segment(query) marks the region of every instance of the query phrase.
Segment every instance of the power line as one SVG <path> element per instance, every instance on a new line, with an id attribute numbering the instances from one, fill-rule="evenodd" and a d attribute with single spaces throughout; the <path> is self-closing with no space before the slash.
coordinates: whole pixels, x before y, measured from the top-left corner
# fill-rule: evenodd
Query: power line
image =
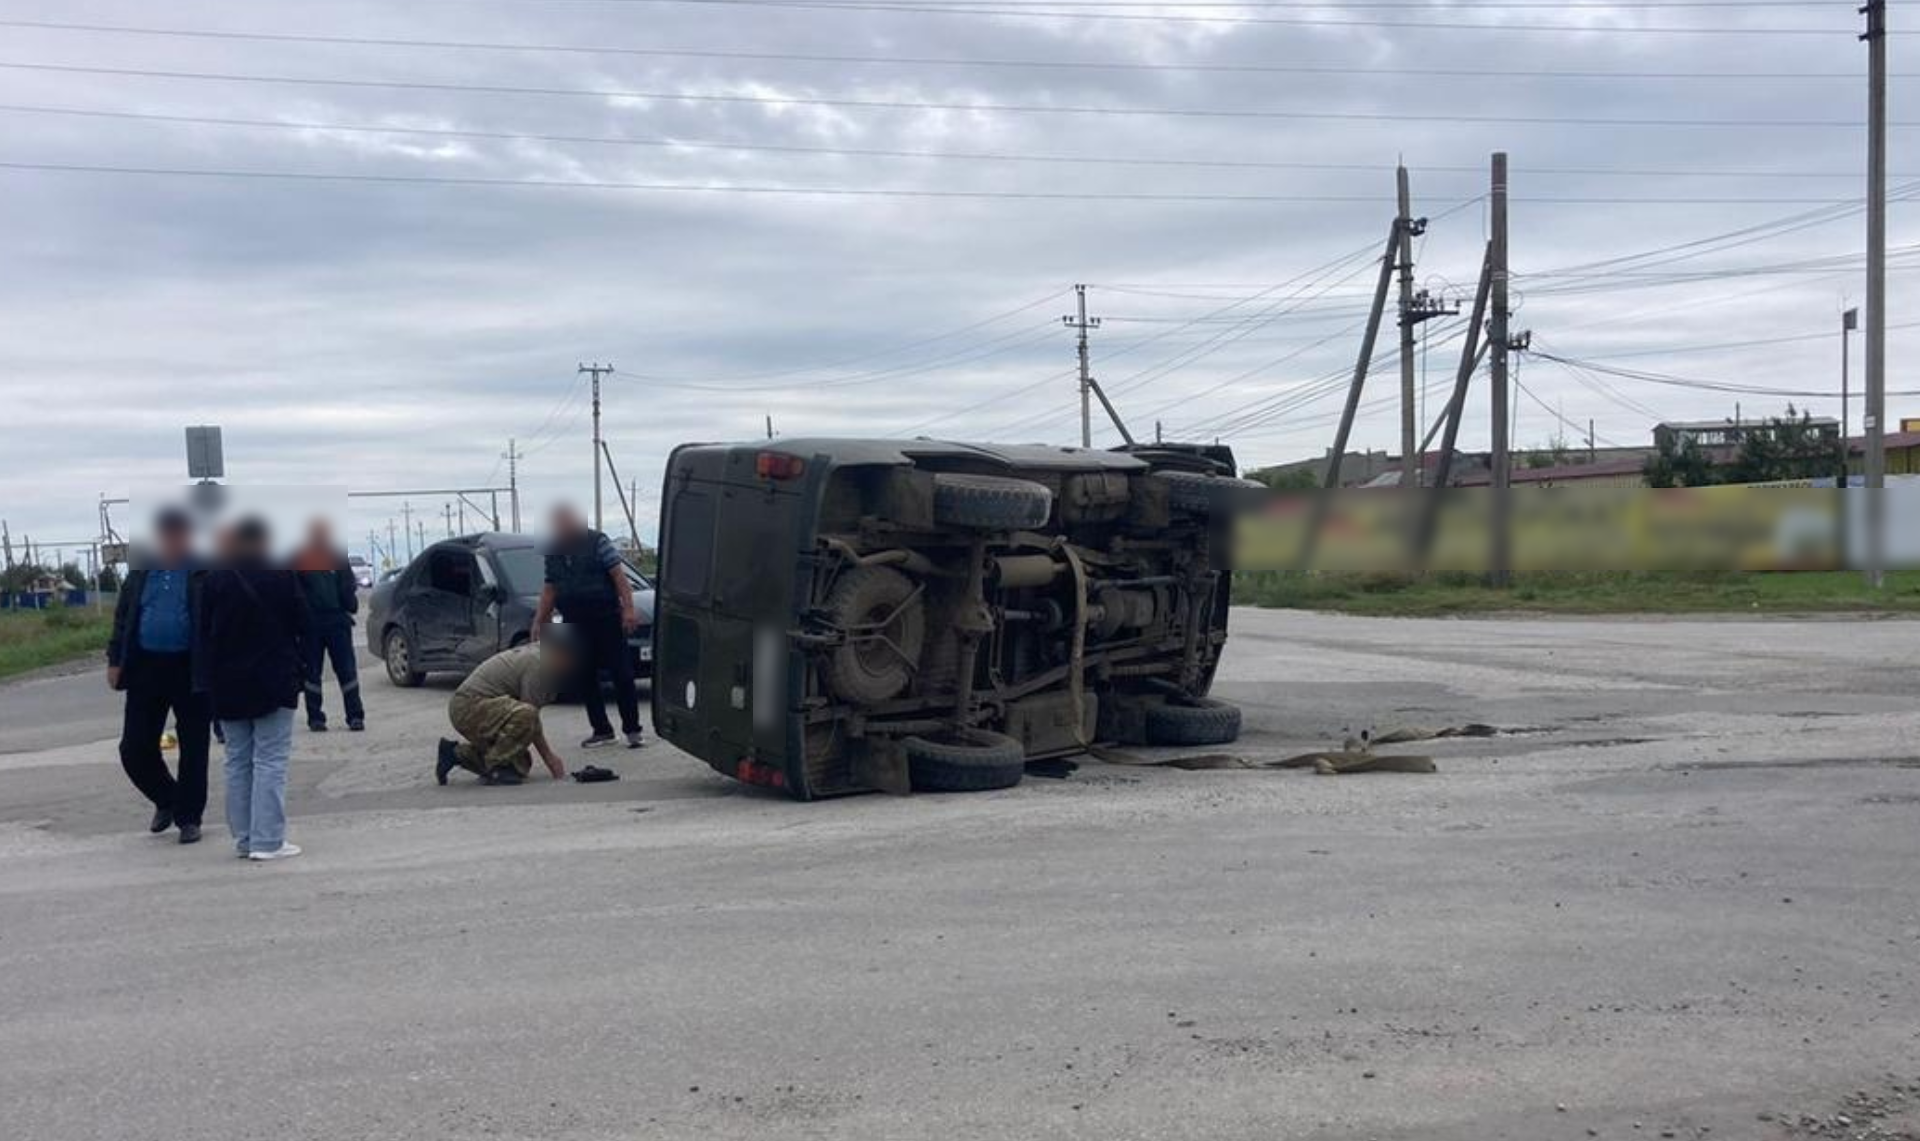
<path id="1" fill-rule="evenodd" d="M 1226 16 L 1157 12 L 1096 11 L 1072 9 L 1073 0 L 1062 3 L 1040 0 L 1042 7 L 1026 7 L 1021 0 L 984 0 L 977 4 L 889 3 L 876 0 L 538 0 L 543 3 L 670 4 L 724 8 L 754 8 L 811 11 L 847 11 L 949 16 L 980 16 L 1113 21 L 1342 28 L 1351 27 L 1448 31 L 1587 33 L 1648 35 L 1707 35 L 1852 36 L 1851 31 L 1828 28 L 1756 27 L 1751 26 L 1697 27 L 1552 24 L 1483 24 L 1429 21 L 1346 20 L 1336 21 L 1264 16 Z"/>
<path id="2" fill-rule="evenodd" d="M 738 388 L 735 382 L 761 380 L 795 376 L 818 372 L 888 356 L 958 337 L 1051 303 L 1068 291 L 1061 288 L 1046 296 L 946 332 L 894 344 L 884 348 L 821 364 L 747 374 L 725 379 L 709 379 L 699 383 L 677 382 L 669 378 L 641 373 L 621 374 L 654 383 L 676 384 L 681 387 L 748 391 L 752 389 Z M 854 378 L 896 371 L 892 368 L 852 374 Z M 827 386 L 849 377 L 825 380 Z"/>
<path id="3" fill-rule="evenodd" d="M 1381 195 L 1245 195 L 1223 194 L 1053 191 L 988 191 L 855 187 L 811 187 L 734 184 L 686 184 L 616 181 L 275 171 L 33 162 L 0 160 L 0 170 L 103 175 L 381 184 L 696 193 L 725 193 L 766 196 L 896 198 L 961 200 L 1098 201 L 1123 202 L 1202 202 L 1256 204 L 1379 204 L 1388 200 Z M 1513 199 L 1537 206 L 1637 205 L 1690 206 L 1772 205 L 1826 200 L 1787 198 L 1640 198 L 1585 196 Z"/>
<path id="4" fill-rule="evenodd" d="M 664 192 L 835 197 L 1062 201 L 1270 203 L 1334 204 L 1357 203 L 1373 204 L 1385 200 L 1377 196 L 1337 195 L 1239 195 L 1182 193 L 982 191 L 855 187 L 804 187 L 736 184 L 685 184 L 617 181 L 240 170 L 0 161 L 0 170 L 138 176 L 415 185 Z M 1661 200 L 1631 199 L 1641 203 L 1721 205 L 1776 202 L 1769 199 L 1712 200 L 1708 199 Z M 1528 200 L 1535 203 L 1593 204 L 1589 199 Z"/>
<path id="5" fill-rule="evenodd" d="M 0 20 L 0 27 L 149 37 L 345 46 L 551 54 L 617 55 L 650 58 L 680 58 L 882 66 L 1261 74 L 1396 75 L 1487 80 L 1497 77 L 1484 69 L 1423 67 L 1350 67 L 1323 65 L 1199 63 L 939 57 L 760 51 L 679 47 L 649 47 L 351 36 L 173 28 L 31 20 Z M 1740 81 L 1858 81 L 1855 72 L 1815 72 L 1613 71 L 1501 68 L 1498 80 L 1530 79 Z M 1580 6 L 1548 3 L 1526 6 L 1562 9 Z M 1752 7 L 1737 0 L 1726 0 L 1727 7 Z M 1920 73 L 1895 73 L 1896 77 L 1912 78 Z M 1407 6 L 1429 7 L 1425 0 Z M 1216 8 L 1237 5 L 1207 4 Z"/>
<path id="6" fill-rule="evenodd" d="M 1568 117 L 1516 115 L 1465 115 L 1427 112 L 1365 112 L 1224 108 L 1116 107 L 1050 104 L 976 103 L 678 91 L 644 91 L 411 81 L 257 75 L 0 61 L 0 69 L 55 73 L 198 81 L 573 97 L 782 106 L 817 106 L 877 110 L 928 110 L 1024 114 L 1368 122 L 1428 122 L 1612 127 L 1617 126 L 1691 128 L 1858 129 L 1864 125 L 1854 120 L 1659 119 L 1628 117 Z M 1916 123 L 1894 120 L 1889 126 L 1908 128 Z"/>
<path id="7" fill-rule="evenodd" d="M 1282 170 L 1379 173 L 1392 169 L 1378 164 L 1265 160 L 913 150 L 750 143 L 679 138 L 540 133 L 278 119 L 261 119 L 0 103 L 0 112 L 127 121 L 297 131 L 356 133 L 501 141 L 808 155 L 1078 165 L 1104 165 L 1215 169 Z M 1743 169 L 1535 168 L 1523 172 L 1531 176 L 1607 177 L 1851 179 L 1853 174 L 1831 170 L 1775 171 Z M 1414 166 L 1421 174 L 1483 174 L 1476 166 Z"/>

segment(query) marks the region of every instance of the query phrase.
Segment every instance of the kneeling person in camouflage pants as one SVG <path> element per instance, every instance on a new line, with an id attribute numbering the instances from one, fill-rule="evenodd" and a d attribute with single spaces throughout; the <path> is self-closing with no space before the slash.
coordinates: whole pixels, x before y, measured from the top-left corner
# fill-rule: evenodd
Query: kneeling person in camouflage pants
<path id="1" fill-rule="evenodd" d="M 523 645 L 500 653 L 487 660 L 460 685 L 449 702 L 449 720 L 464 741 L 441 739 L 435 772 L 438 783 L 445 785 L 453 768 L 465 768 L 490 784 L 520 784 L 529 775 L 533 764 L 528 750 L 537 750 L 554 780 L 566 778 L 566 767 L 547 742 L 540 719 L 540 709 L 554 700 L 562 680 L 571 676 L 574 660 L 570 646 L 562 639 L 543 639 L 539 645 Z"/>

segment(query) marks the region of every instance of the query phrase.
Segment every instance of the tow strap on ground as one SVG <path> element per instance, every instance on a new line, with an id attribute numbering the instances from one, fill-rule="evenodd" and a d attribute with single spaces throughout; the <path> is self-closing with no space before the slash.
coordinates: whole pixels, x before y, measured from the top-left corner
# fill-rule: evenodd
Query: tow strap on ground
<path id="1" fill-rule="evenodd" d="M 1273 761 L 1256 762 L 1234 754 L 1216 753 L 1166 757 L 1147 757 L 1100 746 L 1088 746 L 1088 754 L 1108 764 L 1142 767 L 1160 767 L 1191 771 L 1234 769 L 1312 769 L 1320 775 L 1343 775 L 1365 773 L 1431 774 L 1438 771 L 1433 757 L 1427 755 L 1374 753 L 1373 746 L 1462 737 L 1492 737 L 1501 731 L 1496 727 L 1480 723 L 1469 723 L 1461 726 L 1396 728 L 1380 734 L 1362 733 L 1359 738 L 1349 737 L 1341 748 L 1308 752 Z"/>

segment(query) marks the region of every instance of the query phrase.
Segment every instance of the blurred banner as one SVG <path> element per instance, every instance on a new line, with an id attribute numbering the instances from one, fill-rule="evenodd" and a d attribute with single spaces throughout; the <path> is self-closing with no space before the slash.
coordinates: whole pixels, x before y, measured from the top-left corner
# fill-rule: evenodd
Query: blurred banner
<path id="1" fill-rule="evenodd" d="M 1885 500 L 1888 567 L 1920 567 L 1920 480 L 1890 478 L 1887 488 L 1877 493 L 1864 488 L 1837 489 L 1831 481 L 1673 489 L 1517 487 L 1510 490 L 1512 566 L 1519 571 L 1651 570 L 1817 570 L 1856 567 L 1862 564 L 1868 504 L 1876 493 Z M 1236 566 L 1243 570 L 1316 570 L 1371 572 L 1442 571 L 1483 572 L 1489 570 L 1491 492 L 1483 487 L 1434 492 L 1406 493 L 1393 489 L 1277 493 L 1240 520 Z M 1324 494 L 1323 522 L 1309 559 L 1303 559 L 1308 527 Z"/>

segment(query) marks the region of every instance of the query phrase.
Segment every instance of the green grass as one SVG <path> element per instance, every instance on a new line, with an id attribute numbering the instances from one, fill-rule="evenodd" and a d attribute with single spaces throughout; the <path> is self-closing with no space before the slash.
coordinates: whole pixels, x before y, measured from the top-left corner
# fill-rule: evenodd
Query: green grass
<path id="1" fill-rule="evenodd" d="M 1920 572 L 1890 573 L 1884 591 L 1870 591 L 1858 572 L 1728 572 L 1710 573 L 1638 572 L 1531 573 L 1516 576 L 1512 588 L 1501 592 L 1485 586 L 1477 576 L 1443 573 L 1426 576 L 1248 572 L 1235 576 L 1235 603 L 1276 608 L 1324 610 L 1366 615 L 1421 616 L 1517 611 L 1581 614 L 1673 613 L 1920 613 Z"/>
<path id="2" fill-rule="evenodd" d="M 0 679 L 90 655 L 103 655 L 112 625 L 111 612 L 77 608 L 42 611 L 0 611 Z"/>

